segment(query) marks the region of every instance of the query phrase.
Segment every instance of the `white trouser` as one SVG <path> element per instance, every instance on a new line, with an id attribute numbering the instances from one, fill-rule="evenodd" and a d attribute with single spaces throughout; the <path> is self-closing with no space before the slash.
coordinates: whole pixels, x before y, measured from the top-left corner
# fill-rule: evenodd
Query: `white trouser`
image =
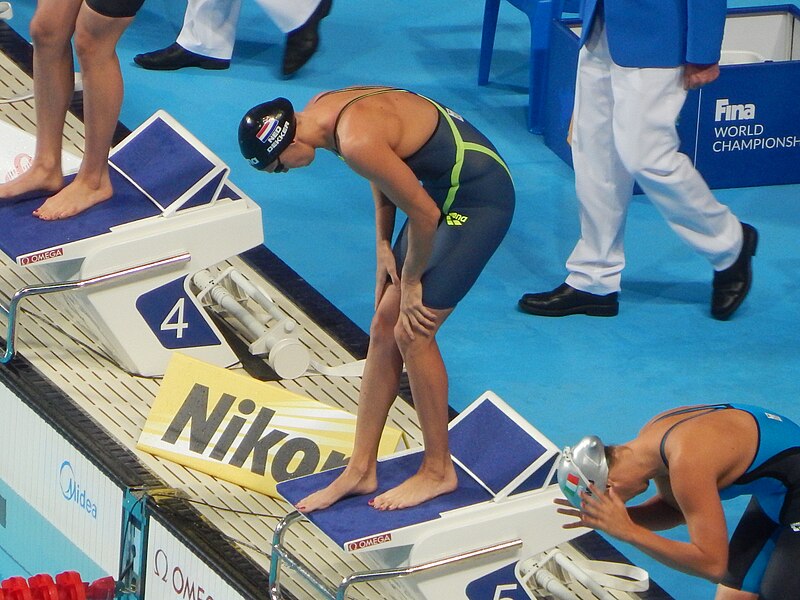
<path id="1" fill-rule="evenodd" d="M 733 264 L 741 250 L 743 237 L 740 222 L 727 207 L 718 202 L 687 156 L 678 152 L 679 140 L 675 122 L 687 96 L 683 86 L 683 68 L 625 68 L 615 64 L 610 57 L 603 20 L 597 20 L 591 38 L 579 53 L 571 146 L 580 208 L 581 236 L 567 262 L 568 284 L 576 289 L 597 294 L 606 294 L 620 290 L 621 272 L 625 263 L 623 237 L 628 208 L 635 180 L 675 232 L 690 246 L 710 261 L 715 270 L 722 270 Z"/>
<path id="2" fill-rule="evenodd" d="M 229 60 L 232 56 L 236 33 L 236 28 L 241 7 L 241 0 L 188 0 L 183 27 L 177 39 L 178 44 L 189 51 L 209 57 Z M 261 6 L 278 28 L 285 33 L 293 30 L 305 23 L 319 4 L 320 0 L 256 0 Z"/>

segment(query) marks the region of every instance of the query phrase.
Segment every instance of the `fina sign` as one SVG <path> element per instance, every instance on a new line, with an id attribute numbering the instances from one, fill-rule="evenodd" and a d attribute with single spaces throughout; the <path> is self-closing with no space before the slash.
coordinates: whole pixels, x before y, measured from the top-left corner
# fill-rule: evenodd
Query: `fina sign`
<path id="1" fill-rule="evenodd" d="M 286 390 L 276 385 L 262 382 L 176 353 L 171 360 L 136 448 L 274 497 L 280 497 L 275 486 L 282 481 L 345 465 L 352 448 L 355 431 L 355 417 L 349 413 Z M 385 455 L 395 452 L 403 439 L 401 430 L 386 427 L 378 453 Z"/>
<path id="2" fill-rule="evenodd" d="M 800 103 L 793 99 L 800 97 L 800 60 L 777 60 L 773 62 L 751 65 L 723 65 L 719 78 L 711 84 L 689 92 L 678 123 L 682 151 L 692 159 L 710 187 L 718 188 L 798 183 L 800 179 L 797 166 L 800 162 Z"/>
<path id="3" fill-rule="evenodd" d="M 59 482 L 62 496 L 66 500 L 72 503 L 84 511 L 94 519 L 97 519 L 98 510 L 96 504 L 87 493 L 86 489 L 82 489 L 81 485 L 75 475 L 74 469 L 70 461 L 64 460 L 59 469 Z"/>

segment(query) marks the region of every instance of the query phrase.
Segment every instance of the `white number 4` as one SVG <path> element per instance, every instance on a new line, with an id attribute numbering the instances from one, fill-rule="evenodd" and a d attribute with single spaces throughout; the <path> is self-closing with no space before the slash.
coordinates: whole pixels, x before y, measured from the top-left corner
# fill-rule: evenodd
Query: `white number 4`
<path id="1" fill-rule="evenodd" d="M 501 585 L 497 585 L 493 599 L 494 600 L 509 600 L 501 596 L 503 592 L 508 591 L 515 591 L 517 588 L 517 584 L 505 584 Z"/>
<path id="2" fill-rule="evenodd" d="M 163 321 L 160 327 L 161 331 L 176 331 L 176 339 L 181 339 L 183 334 L 184 329 L 188 328 L 189 324 L 184 321 L 184 298 L 180 298 Z"/>

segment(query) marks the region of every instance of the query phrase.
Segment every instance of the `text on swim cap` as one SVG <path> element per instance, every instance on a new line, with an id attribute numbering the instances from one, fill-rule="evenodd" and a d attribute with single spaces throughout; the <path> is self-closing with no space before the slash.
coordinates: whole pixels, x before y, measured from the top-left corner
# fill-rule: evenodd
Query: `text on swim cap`
<path id="1" fill-rule="evenodd" d="M 291 122 L 287 121 L 276 137 L 273 133 L 274 139 L 267 149 L 267 152 L 271 152 L 281 143 L 289 129 L 290 123 Z"/>
<path id="2" fill-rule="evenodd" d="M 266 117 L 256 136 L 262 143 L 266 143 L 271 142 L 280 123 L 274 117 Z"/>

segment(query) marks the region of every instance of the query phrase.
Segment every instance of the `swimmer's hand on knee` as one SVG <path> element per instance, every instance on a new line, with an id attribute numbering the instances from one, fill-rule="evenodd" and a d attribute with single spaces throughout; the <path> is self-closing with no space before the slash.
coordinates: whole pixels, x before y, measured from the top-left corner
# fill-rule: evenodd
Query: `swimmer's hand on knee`
<path id="1" fill-rule="evenodd" d="M 415 339 L 415 334 L 426 336 L 430 335 L 435 331 L 436 325 L 436 315 L 432 310 L 424 306 L 422 302 L 422 282 L 408 283 L 404 281 L 401 284 L 401 302 L 400 321 L 406 333 L 411 340 Z"/>

